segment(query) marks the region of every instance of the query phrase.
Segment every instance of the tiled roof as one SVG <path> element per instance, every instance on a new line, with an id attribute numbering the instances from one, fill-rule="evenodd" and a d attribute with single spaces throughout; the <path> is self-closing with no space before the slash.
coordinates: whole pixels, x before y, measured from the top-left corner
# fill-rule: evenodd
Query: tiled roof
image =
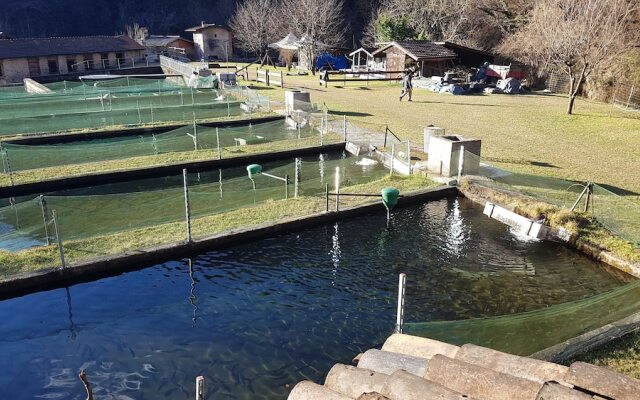
<path id="1" fill-rule="evenodd" d="M 307 381 L 297 383 L 287 400 L 304 400 L 321 399 L 344 400 L 354 399 L 363 400 L 445 399 L 449 400 L 476 399 L 581 399 L 604 398 L 617 400 L 636 399 L 640 389 L 640 381 L 603 368 L 576 361 L 568 367 L 541 360 L 513 355 L 470 344 L 459 347 L 430 339 L 398 334 L 394 334 L 386 341 L 381 350 L 371 349 L 356 357 L 357 366 L 336 364 L 328 374 L 323 385 Z"/>
<path id="2" fill-rule="evenodd" d="M 192 42 L 179 36 L 167 36 L 151 35 L 144 41 L 144 45 L 148 47 L 163 47 L 167 46 L 177 40 L 181 39 L 190 42 Z"/>
<path id="3" fill-rule="evenodd" d="M 391 47 L 397 47 L 416 61 L 432 59 L 455 59 L 456 55 L 454 52 L 442 46 L 430 41 L 422 40 L 404 40 L 402 41 L 397 41 L 389 43 L 383 47 L 375 51 L 374 55 L 378 54 Z"/>
<path id="4" fill-rule="evenodd" d="M 0 39 L 0 59 L 31 57 L 93 53 L 114 52 L 144 50 L 144 47 L 132 39 L 125 35 L 119 36 L 101 36 L 67 37 L 34 38 L 12 39 Z"/>
<path id="5" fill-rule="evenodd" d="M 228 31 L 231 29 L 226 26 L 222 25 L 215 24 L 203 23 L 200 25 L 189 28 L 184 31 L 189 32 L 197 32 L 207 28 L 215 28 L 215 27 L 224 29 Z"/>

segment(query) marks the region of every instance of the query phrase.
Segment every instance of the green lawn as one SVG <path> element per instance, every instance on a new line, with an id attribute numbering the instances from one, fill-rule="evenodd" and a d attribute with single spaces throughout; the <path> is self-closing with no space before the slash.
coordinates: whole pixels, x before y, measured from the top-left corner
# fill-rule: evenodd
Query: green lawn
<path id="1" fill-rule="evenodd" d="M 565 115 L 566 96 L 540 93 L 523 95 L 482 95 L 460 96 L 433 93 L 423 89 L 415 89 L 412 103 L 398 100 L 400 89 L 397 84 L 386 82 L 371 83 L 368 87 L 364 84 L 351 82 L 344 86 L 332 83 L 328 88 L 319 85 L 317 76 L 285 76 L 285 89 L 269 88 L 251 83 L 263 94 L 279 101 L 284 99 L 284 90 L 293 88 L 309 91 L 313 103 L 325 103 L 333 113 L 347 115 L 350 121 L 365 123 L 381 128 L 387 125 L 404 140 L 408 139 L 415 143 L 422 143 L 422 131 L 424 126 L 431 124 L 445 128 L 447 132 L 483 140 L 482 157 L 484 161 L 508 170 L 575 180 L 591 181 L 640 194 L 640 113 L 626 112 L 605 104 L 579 99 L 576 104 L 575 115 Z"/>

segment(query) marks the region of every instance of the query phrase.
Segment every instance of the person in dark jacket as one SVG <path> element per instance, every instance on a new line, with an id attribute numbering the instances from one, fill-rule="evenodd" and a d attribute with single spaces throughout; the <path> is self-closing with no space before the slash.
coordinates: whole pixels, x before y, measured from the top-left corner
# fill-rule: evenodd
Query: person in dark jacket
<path id="1" fill-rule="evenodd" d="M 411 68 L 407 68 L 402 77 L 402 82 L 403 88 L 400 97 L 400 102 L 408 94 L 408 101 L 412 102 L 412 93 L 413 85 L 412 81 L 414 72 Z"/>

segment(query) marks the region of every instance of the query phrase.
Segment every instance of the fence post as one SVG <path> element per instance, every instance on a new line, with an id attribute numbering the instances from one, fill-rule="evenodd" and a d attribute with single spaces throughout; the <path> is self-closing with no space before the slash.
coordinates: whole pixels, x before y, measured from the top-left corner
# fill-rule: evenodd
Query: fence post
<path id="1" fill-rule="evenodd" d="M 195 104 L 194 95 L 193 91 L 193 87 L 190 87 L 192 102 L 192 108 Z"/>
<path id="2" fill-rule="evenodd" d="M 199 375 L 196 379 L 196 395 L 195 400 L 204 400 L 204 377 Z"/>
<path id="3" fill-rule="evenodd" d="M 61 236 L 60 234 L 56 210 L 53 210 L 52 213 L 54 224 L 59 253 L 61 261 L 62 267 L 63 269 L 66 268 L 66 264 L 65 260 L 64 253 Z"/>
<path id="4" fill-rule="evenodd" d="M 198 149 L 197 130 L 197 126 L 195 118 L 195 111 L 194 113 L 193 127 L 194 135 L 194 147 L 197 152 Z"/>
<path id="5" fill-rule="evenodd" d="M 397 311 L 395 331 L 397 333 L 403 333 L 404 316 L 405 304 L 406 282 L 406 273 L 400 273 L 399 275 L 398 296 Z"/>
<path id="6" fill-rule="evenodd" d="M 139 124 L 143 123 L 142 122 L 140 106 L 139 104 L 139 100 L 136 100 L 138 114 L 139 120 Z"/>
<path id="7" fill-rule="evenodd" d="M 301 162 L 302 164 L 301 158 L 296 158 L 295 161 L 295 165 L 294 186 L 294 198 L 298 198 L 299 196 L 299 188 L 301 181 Z"/>
<path id="8" fill-rule="evenodd" d="M 285 189 L 285 199 L 288 199 L 289 197 L 289 191 L 288 187 L 289 183 L 289 175 L 285 175 L 284 177 Z"/>
<path id="9" fill-rule="evenodd" d="M 347 140 L 347 119 L 346 115 L 343 115 L 343 140 L 346 144 Z"/>
<path id="10" fill-rule="evenodd" d="M 407 144 L 407 160 L 409 176 L 413 175 L 412 174 L 411 163 L 411 151 L 410 142 L 408 139 Z"/>
<path id="11" fill-rule="evenodd" d="M 627 103 L 627 108 L 626 106 L 627 110 L 629 108 L 632 97 L 635 87 L 635 85 L 633 85 L 630 91 L 630 92 Z"/>
<path id="12" fill-rule="evenodd" d="M 283 72 L 281 70 L 280 72 L 280 87 L 283 88 L 284 88 Z"/>
<path id="13" fill-rule="evenodd" d="M 394 171 L 395 150 L 395 144 L 396 143 L 392 144 L 391 158 L 390 165 L 390 176 L 392 176 Z"/>
<path id="14" fill-rule="evenodd" d="M 46 245 L 49 246 L 50 244 L 50 239 L 48 230 L 47 215 L 47 206 L 44 194 L 39 196 L 40 200 L 41 208 L 43 219 L 45 236 L 46 238 Z"/>
<path id="15" fill-rule="evenodd" d="M 186 238 L 187 242 L 191 242 L 191 236 L 190 205 L 188 187 L 188 179 L 187 170 L 186 167 L 183 171 L 184 198 L 185 204 L 186 228 Z"/>
<path id="16" fill-rule="evenodd" d="M 151 124 L 153 128 L 154 126 L 154 120 L 153 105 L 151 101 L 150 106 L 151 120 Z"/>
<path id="17" fill-rule="evenodd" d="M 270 86 L 270 72 L 271 71 L 267 70 L 265 72 L 266 85 L 269 86 Z"/>
<path id="18" fill-rule="evenodd" d="M 465 150 L 464 146 L 460 146 L 460 150 L 458 168 L 457 184 L 460 185 L 461 180 L 463 171 L 465 154 Z"/>
<path id="19" fill-rule="evenodd" d="M 340 191 L 340 167 L 336 167 L 335 184 L 335 190 L 336 202 L 335 211 L 338 212 L 339 210 L 339 201 L 340 195 L 339 197 Z"/>
<path id="20" fill-rule="evenodd" d="M 216 127 L 216 136 L 217 144 L 218 160 L 221 160 L 222 158 L 220 139 L 219 133 L 219 129 L 220 128 Z"/>
<path id="21" fill-rule="evenodd" d="M 388 126 L 385 126 L 385 130 L 384 141 L 383 147 L 386 148 L 387 144 L 388 129 Z"/>

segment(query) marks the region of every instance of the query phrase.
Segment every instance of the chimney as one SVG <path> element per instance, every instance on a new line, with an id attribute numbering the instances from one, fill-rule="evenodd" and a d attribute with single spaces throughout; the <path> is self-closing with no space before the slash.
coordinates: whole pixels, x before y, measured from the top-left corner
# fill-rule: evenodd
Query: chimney
<path id="1" fill-rule="evenodd" d="M 201 21 L 201 26 L 204 27 L 205 26 L 205 22 L 203 21 Z"/>

